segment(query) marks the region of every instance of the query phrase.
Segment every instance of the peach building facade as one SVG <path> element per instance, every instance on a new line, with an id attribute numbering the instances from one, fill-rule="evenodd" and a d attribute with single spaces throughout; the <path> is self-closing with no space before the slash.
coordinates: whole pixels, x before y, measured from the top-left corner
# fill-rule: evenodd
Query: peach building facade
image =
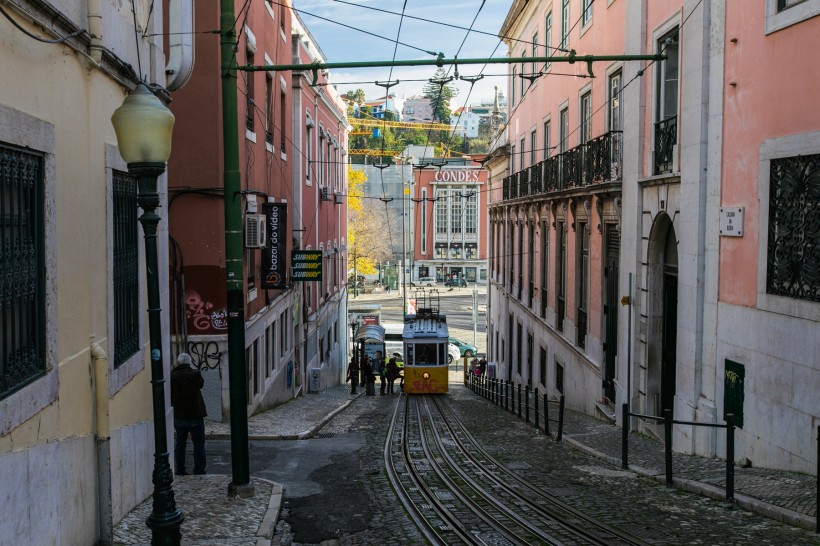
<path id="1" fill-rule="evenodd" d="M 508 145 L 508 176 L 490 176 L 490 358 L 499 362 L 502 376 L 566 398 L 569 406 L 620 423 L 620 407 L 627 402 L 632 412 L 660 416 L 667 410 L 678 420 L 721 424 L 730 412 L 737 422 L 737 453 L 758 465 L 813 472 L 818 419 L 820 308 L 817 215 L 820 69 L 800 60 L 800 52 L 820 45 L 820 1 L 760 0 L 748 5 L 722 1 L 550 0 L 514 3 L 502 28 L 513 57 L 532 56 L 546 45 L 562 56 L 571 48 L 579 54 L 664 54 L 666 59 L 594 64 L 596 78 L 587 80 L 585 67 L 561 63 L 550 66 L 517 63 L 510 66 L 510 116 L 492 160 L 497 163 Z M 674 428 L 673 449 L 682 452 L 725 456 L 724 435 L 713 429 L 680 425 Z M 662 439 L 662 431 L 649 420 L 632 419 L 631 427 Z"/>

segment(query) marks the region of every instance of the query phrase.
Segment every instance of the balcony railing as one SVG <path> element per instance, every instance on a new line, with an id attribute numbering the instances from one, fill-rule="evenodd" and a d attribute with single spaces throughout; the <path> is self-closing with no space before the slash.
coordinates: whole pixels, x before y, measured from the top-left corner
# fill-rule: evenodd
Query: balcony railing
<path id="1" fill-rule="evenodd" d="M 654 149 L 654 174 L 660 174 L 671 173 L 673 169 L 673 157 L 674 147 L 677 143 L 677 117 L 673 116 L 655 124 Z"/>
<path id="2" fill-rule="evenodd" d="M 620 179 L 622 175 L 622 131 L 613 131 L 604 134 L 583 144 L 524 169 L 505 178 L 503 182 L 503 196 L 504 200 L 539 195 L 574 188 L 609 182 Z"/>

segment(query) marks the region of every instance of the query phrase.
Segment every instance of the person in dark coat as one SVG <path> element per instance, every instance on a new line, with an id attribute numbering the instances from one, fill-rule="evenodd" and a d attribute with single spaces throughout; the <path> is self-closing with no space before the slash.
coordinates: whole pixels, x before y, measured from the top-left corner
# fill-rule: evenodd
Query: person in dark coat
<path id="1" fill-rule="evenodd" d="M 350 362 L 349 362 L 347 379 L 351 384 L 351 394 L 356 394 L 356 387 L 359 380 L 359 368 L 358 363 L 355 358 L 351 358 Z"/>
<path id="2" fill-rule="evenodd" d="M 189 354 L 181 353 L 171 374 L 171 401 L 174 408 L 174 424 L 176 435 L 174 454 L 177 475 L 187 475 L 185 459 L 187 436 L 191 435 L 194 452 L 194 474 L 206 474 L 205 435 L 204 418 L 207 414 L 205 405 L 201 390 L 204 385 L 204 380 L 199 370 L 193 367 L 193 363 Z"/>
<path id="3" fill-rule="evenodd" d="M 387 390 L 388 394 L 394 394 L 394 382 L 399 376 L 399 368 L 397 363 L 396 358 L 390 358 L 387 365 L 386 370 Z"/>

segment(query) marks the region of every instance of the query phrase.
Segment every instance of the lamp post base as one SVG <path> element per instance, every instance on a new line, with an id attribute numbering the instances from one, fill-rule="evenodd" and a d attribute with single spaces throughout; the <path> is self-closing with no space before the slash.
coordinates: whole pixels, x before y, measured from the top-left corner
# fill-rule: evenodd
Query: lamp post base
<path id="1" fill-rule="evenodd" d="M 247 484 L 237 485 L 233 483 L 230 484 L 228 488 L 228 495 L 231 497 L 250 498 L 255 495 L 255 487 L 251 481 Z"/>

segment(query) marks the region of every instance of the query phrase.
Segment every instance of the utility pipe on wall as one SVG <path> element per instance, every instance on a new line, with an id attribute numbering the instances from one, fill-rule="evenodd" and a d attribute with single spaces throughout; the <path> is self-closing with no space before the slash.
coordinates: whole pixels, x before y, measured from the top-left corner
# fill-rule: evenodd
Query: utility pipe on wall
<path id="1" fill-rule="evenodd" d="M 94 379 L 95 421 L 95 437 L 97 454 L 98 500 L 100 543 L 105 545 L 113 544 L 113 523 L 110 444 L 109 403 L 109 374 L 107 353 L 99 346 L 92 334 L 90 352 L 92 360 L 91 364 Z"/>
<path id="2" fill-rule="evenodd" d="M 89 55 L 94 62 L 99 64 L 102 58 L 102 52 L 103 48 L 102 41 L 102 30 L 103 26 L 102 21 L 101 0 L 87 0 L 87 10 L 88 28 L 90 36 Z"/>

